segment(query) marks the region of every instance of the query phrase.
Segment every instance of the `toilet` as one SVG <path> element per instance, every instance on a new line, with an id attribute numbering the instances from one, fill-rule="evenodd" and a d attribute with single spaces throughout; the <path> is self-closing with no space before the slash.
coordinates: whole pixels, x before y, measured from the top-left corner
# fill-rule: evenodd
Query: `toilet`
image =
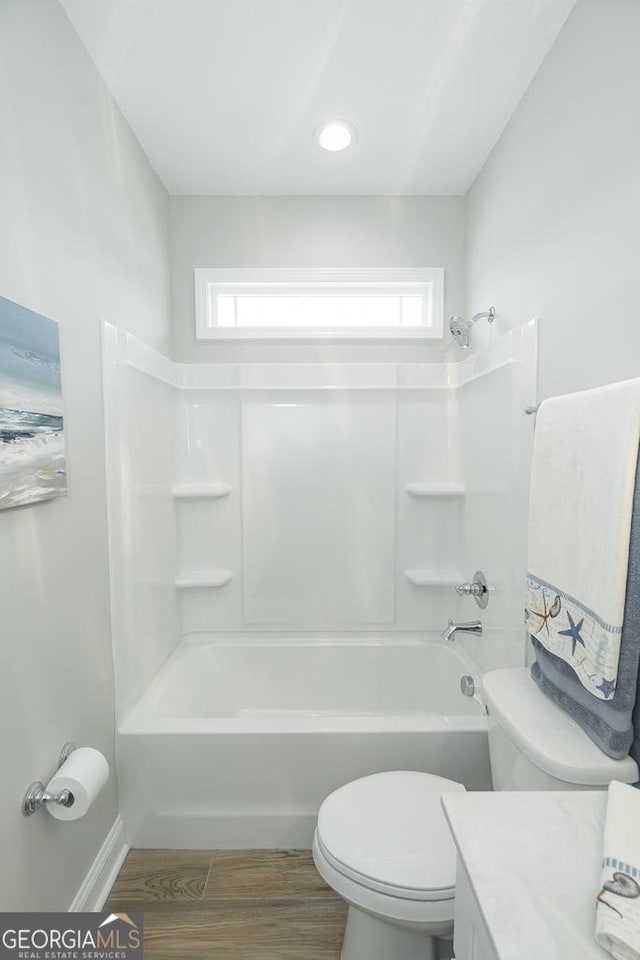
<path id="1" fill-rule="evenodd" d="M 340 960 L 437 960 L 437 938 L 451 939 L 453 930 L 456 858 L 455 849 L 441 806 L 442 794 L 465 791 L 463 784 L 434 775 L 412 771 L 393 771 L 373 774 L 344 785 L 328 796 L 320 807 L 313 843 L 313 857 L 321 877 L 350 905 Z M 612 779 L 634 784 L 639 779 L 638 767 L 630 757 L 615 761 L 602 753 L 576 723 L 541 693 L 524 667 L 492 671 L 483 679 L 483 697 L 489 711 L 488 730 L 491 768 L 494 790 L 542 790 L 605 789 Z"/>

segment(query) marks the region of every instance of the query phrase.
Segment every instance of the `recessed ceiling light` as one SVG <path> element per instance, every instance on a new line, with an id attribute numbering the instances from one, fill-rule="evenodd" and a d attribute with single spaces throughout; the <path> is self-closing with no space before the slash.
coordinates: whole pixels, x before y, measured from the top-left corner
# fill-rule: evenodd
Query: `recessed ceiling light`
<path id="1" fill-rule="evenodd" d="M 336 120 L 323 123 L 318 127 L 314 133 L 314 137 L 323 149 L 333 152 L 344 150 L 354 141 L 356 133 L 355 129 L 352 124 L 341 120 Z"/>

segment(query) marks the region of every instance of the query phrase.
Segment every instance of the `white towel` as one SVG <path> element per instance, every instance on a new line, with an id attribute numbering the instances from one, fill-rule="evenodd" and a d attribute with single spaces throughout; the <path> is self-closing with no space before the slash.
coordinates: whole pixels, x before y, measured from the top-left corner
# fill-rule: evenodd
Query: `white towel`
<path id="1" fill-rule="evenodd" d="M 526 617 L 527 629 L 545 648 L 569 664 L 585 688 L 601 700 L 611 699 L 615 694 L 624 608 L 635 473 L 640 435 L 640 378 L 544 401 L 538 409 L 531 476 Z"/>
<path id="2" fill-rule="evenodd" d="M 609 786 L 608 799 L 604 831 L 603 866 L 601 889 L 597 899 L 595 940 L 617 960 L 640 960 L 640 791 L 626 784 L 614 780 Z"/>

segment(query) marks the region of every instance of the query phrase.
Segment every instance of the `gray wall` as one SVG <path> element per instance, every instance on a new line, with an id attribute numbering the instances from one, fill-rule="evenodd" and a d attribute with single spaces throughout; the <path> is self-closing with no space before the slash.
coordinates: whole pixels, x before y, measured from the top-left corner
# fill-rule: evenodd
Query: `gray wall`
<path id="1" fill-rule="evenodd" d="M 536 315 L 540 317 L 540 397 L 582 389 L 640 374 L 640 59 L 640 4 L 635 0 L 580 0 L 468 195 L 468 311 L 479 311 L 494 303 L 499 316 L 492 331 L 485 325 L 477 331 L 479 342 Z"/>
<path id="2" fill-rule="evenodd" d="M 115 105 L 56 0 L 4 0 L 0 6 L 0 120 L 3 132 L 0 154 L 0 294 L 60 321 L 69 493 L 66 499 L 0 512 L 0 708 L 2 789 L 0 793 L 0 910 L 67 909 L 118 813 L 115 775 L 89 814 L 77 823 L 57 823 L 43 811 L 27 820 L 19 813 L 22 794 L 32 779 L 49 778 L 64 740 L 101 748 L 114 769 L 113 673 L 110 640 L 100 341 L 102 319 L 121 325 L 163 350 L 169 349 L 168 198 Z"/>
<path id="3" fill-rule="evenodd" d="M 175 359 L 185 362 L 300 360 L 426 360 L 442 351 L 430 346 L 378 344 L 309 345 L 273 343 L 236 345 L 195 341 L 193 269 L 197 267 L 290 267 L 445 267 L 445 314 L 461 311 L 464 298 L 465 202 L 463 197 L 290 197 L 246 198 L 173 197 L 171 203 L 172 268 Z"/>

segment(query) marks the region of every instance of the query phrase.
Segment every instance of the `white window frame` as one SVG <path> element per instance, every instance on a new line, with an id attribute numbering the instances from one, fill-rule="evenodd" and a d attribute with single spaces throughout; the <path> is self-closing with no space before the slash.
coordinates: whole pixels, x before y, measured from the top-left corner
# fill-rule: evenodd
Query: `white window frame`
<path id="1" fill-rule="evenodd" d="M 196 339 L 203 340 L 430 340 L 442 338 L 444 325 L 444 268 L 308 269 L 267 268 L 196 268 L 194 272 L 195 288 Z M 251 284 L 277 286 L 282 288 L 298 286 L 325 288 L 353 285 L 361 287 L 358 292 L 376 292 L 382 286 L 410 293 L 423 289 L 425 296 L 424 323 L 419 327 L 402 327 L 302 328 L 281 327 L 263 328 L 233 328 L 216 326 L 215 297 L 221 284 L 225 284 L 225 293 L 233 292 L 233 284 L 238 290 Z"/>

